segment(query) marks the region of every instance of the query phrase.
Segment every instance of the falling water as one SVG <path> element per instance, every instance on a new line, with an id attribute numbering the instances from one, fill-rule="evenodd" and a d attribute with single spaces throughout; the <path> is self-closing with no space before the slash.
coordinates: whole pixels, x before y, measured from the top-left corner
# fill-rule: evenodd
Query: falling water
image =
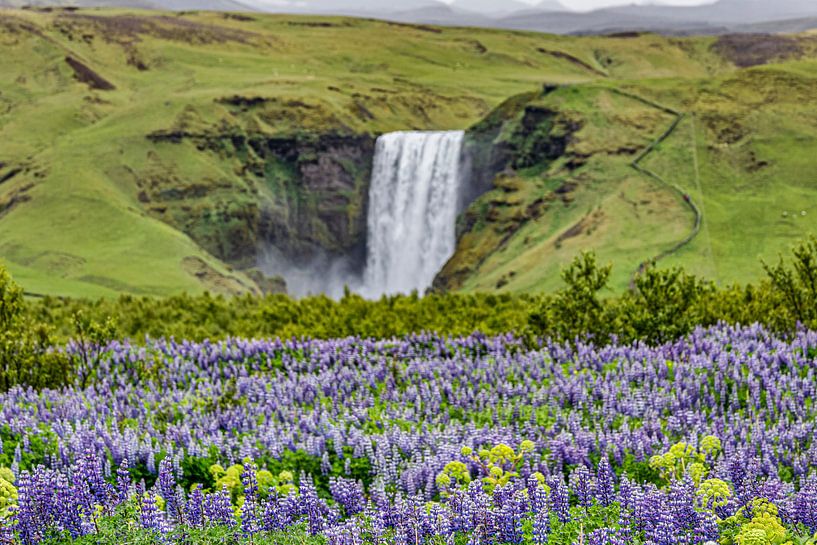
<path id="1" fill-rule="evenodd" d="M 460 188 L 459 170 L 464 131 L 446 131 L 442 132 L 399 132 L 382 135 L 377 141 L 369 196 L 367 261 L 364 276 L 364 292 L 369 296 L 425 290 L 455 250 L 456 239 L 455 228 Z"/>

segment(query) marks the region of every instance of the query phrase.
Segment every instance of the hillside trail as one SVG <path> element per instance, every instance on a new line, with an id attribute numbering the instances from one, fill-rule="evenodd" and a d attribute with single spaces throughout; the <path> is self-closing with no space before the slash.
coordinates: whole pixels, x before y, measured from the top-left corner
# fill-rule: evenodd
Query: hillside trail
<path id="1" fill-rule="evenodd" d="M 690 233 L 667 249 L 641 263 L 631 276 L 630 285 L 631 290 L 635 289 L 635 279 L 651 265 L 676 253 L 693 241 L 701 231 L 703 220 L 702 211 L 689 194 L 676 184 L 668 181 L 658 174 L 641 164 L 653 151 L 673 134 L 685 118 L 686 114 L 633 93 L 616 89 L 610 89 L 615 93 L 641 102 L 676 117 L 668 128 L 654 141 L 645 148 L 630 164 L 632 168 L 642 175 L 653 179 L 677 193 L 693 214 L 694 218 L 694 224 Z M 698 172 L 697 153 L 697 145 L 693 139 L 693 148 L 696 182 L 699 193 L 702 191 Z"/>
<path id="2" fill-rule="evenodd" d="M 706 214 L 706 208 L 704 202 L 704 193 L 700 177 L 700 166 L 698 152 L 698 145 L 696 123 L 696 115 L 693 113 L 689 115 L 690 125 L 691 150 L 692 154 L 695 179 L 695 187 L 701 199 L 700 205 L 702 216 Z M 712 238 L 709 229 L 708 223 L 704 223 L 702 228 L 706 239 L 707 253 L 710 263 L 714 270 L 714 276 L 716 279 L 720 277 L 717 263 L 713 256 Z"/>

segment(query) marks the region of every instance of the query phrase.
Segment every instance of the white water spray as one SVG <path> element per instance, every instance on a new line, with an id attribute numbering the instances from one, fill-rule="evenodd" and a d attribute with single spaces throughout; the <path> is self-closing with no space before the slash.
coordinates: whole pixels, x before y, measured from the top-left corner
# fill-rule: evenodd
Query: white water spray
<path id="1" fill-rule="evenodd" d="M 369 197 L 367 261 L 364 274 L 364 294 L 374 298 L 383 294 L 406 293 L 416 289 L 421 292 L 430 286 L 434 278 L 454 252 L 456 243 L 456 217 L 459 205 L 460 183 L 460 163 L 464 131 L 446 131 L 442 132 L 399 132 L 382 135 L 377 141 Z"/>

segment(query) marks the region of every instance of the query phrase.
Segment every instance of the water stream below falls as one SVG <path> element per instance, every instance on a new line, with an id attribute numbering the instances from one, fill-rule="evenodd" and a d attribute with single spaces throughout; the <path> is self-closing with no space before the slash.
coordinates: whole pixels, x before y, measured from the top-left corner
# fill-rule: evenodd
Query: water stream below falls
<path id="1" fill-rule="evenodd" d="M 456 242 L 456 218 L 458 211 L 461 181 L 460 168 L 464 131 L 441 131 L 437 132 L 399 132 L 384 134 L 377 141 L 369 194 L 367 256 L 362 291 L 366 296 L 375 297 L 385 294 L 406 293 L 416 289 L 421 292 L 430 286 L 435 276 L 454 253 Z"/>

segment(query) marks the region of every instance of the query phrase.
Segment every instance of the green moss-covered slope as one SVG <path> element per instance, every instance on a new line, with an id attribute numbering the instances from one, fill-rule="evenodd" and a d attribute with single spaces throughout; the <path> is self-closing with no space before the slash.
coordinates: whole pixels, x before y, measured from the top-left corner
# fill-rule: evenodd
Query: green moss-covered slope
<path id="1" fill-rule="evenodd" d="M 493 184 L 496 164 L 505 162 L 495 190 L 481 198 L 463 219 L 461 250 L 450 266 L 451 288 L 528 290 L 547 287 L 553 272 L 579 248 L 600 245 L 636 264 L 654 253 L 688 227 L 689 216 L 673 191 L 628 169 L 627 160 L 673 120 L 666 113 L 614 91 L 626 89 L 684 109 L 700 104 L 701 116 L 695 117 L 701 187 L 706 191 L 709 171 L 736 181 L 743 170 L 726 171 L 754 151 L 758 165 L 758 203 L 771 191 L 799 200 L 810 192 L 791 180 L 786 148 L 808 136 L 805 118 L 774 125 L 771 107 L 767 124 L 738 123 L 750 132 L 728 135 L 730 151 L 717 147 L 720 132 L 728 131 L 733 116 L 757 115 L 756 101 L 776 101 L 784 87 L 809 85 L 813 44 L 807 36 L 757 50 L 744 59 L 745 45 L 711 38 L 670 39 L 654 36 L 577 38 L 479 29 L 445 29 L 345 18 L 57 9 L 0 10 L 0 258 L 29 292 L 64 295 L 163 294 L 209 290 L 230 294 L 275 289 L 276 284 L 253 271 L 259 248 L 272 243 L 294 259 L 318 250 L 336 254 L 360 254 L 363 242 L 367 188 L 374 139 L 382 132 L 403 129 L 456 129 L 483 125 L 482 142 L 497 150 L 495 165 L 485 165 L 483 187 Z M 738 65 L 784 62 L 786 77 L 772 82 L 764 97 L 744 97 L 728 83 L 769 68 L 739 70 Z M 682 175 L 684 141 L 675 136 L 649 158 L 651 168 Z M 517 119 L 519 104 L 507 106 L 511 125 L 483 119 L 511 96 L 528 95 L 531 110 Z M 738 243 L 723 226 L 710 254 L 730 260 Z M 776 251 L 789 237 L 785 229 L 762 252 Z M 811 159 L 804 150 L 792 164 L 805 171 Z M 798 113 L 809 105 L 792 101 L 787 111 Z M 710 255 L 690 246 L 690 261 Z M 544 85 L 561 86 L 545 95 Z M 528 128 L 515 131 L 516 119 Z"/>

